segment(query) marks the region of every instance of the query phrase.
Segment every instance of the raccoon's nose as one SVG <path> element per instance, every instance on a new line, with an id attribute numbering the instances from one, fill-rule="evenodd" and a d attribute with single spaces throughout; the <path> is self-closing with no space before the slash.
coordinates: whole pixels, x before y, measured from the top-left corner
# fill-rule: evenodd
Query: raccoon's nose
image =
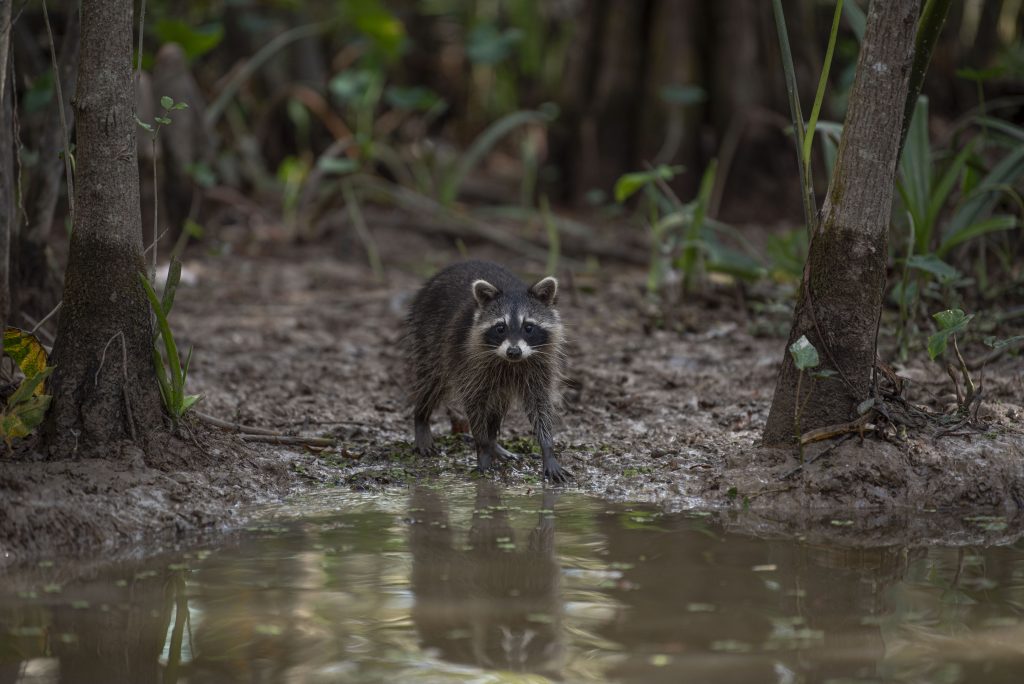
<path id="1" fill-rule="evenodd" d="M 522 356 L 522 349 L 518 346 L 509 346 L 506 351 L 507 358 L 511 360 L 519 360 Z"/>

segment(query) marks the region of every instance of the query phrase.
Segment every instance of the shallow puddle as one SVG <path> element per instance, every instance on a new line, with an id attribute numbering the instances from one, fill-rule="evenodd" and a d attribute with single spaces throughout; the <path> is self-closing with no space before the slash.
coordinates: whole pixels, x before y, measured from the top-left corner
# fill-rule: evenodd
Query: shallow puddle
<path id="1" fill-rule="evenodd" d="M 1024 542 L 987 548 L 849 548 L 790 540 L 764 540 L 728 531 L 730 519 L 699 513 L 663 514 L 654 508 L 610 503 L 580 495 L 507 492 L 485 484 L 419 489 L 408 495 L 324 494 L 288 505 L 226 547 L 95 569 L 55 562 L 0 578 L 0 682 L 508 682 L 533 681 L 734 682 L 1020 682 L 1024 676 Z"/>

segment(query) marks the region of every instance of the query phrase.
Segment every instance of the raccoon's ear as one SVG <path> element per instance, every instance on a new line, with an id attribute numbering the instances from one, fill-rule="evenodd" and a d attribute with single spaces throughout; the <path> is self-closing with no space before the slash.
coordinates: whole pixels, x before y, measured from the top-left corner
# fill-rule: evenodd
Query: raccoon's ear
<path id="1" fill-rule="evenodd" d="M 489 303 L 499 295 L 500 291 L 493 285 L 482 279 L 474 280 L 471 287 L 474 298 L 479 306 L 483 306 Z"/>
<path id="2" fill-rule="evenodd" d="M 555 277 L 549 276 L 539 281 L 530 288 L 529 293 L 547 306 L 553 306 L 557 302 L 558 283 Z"/>

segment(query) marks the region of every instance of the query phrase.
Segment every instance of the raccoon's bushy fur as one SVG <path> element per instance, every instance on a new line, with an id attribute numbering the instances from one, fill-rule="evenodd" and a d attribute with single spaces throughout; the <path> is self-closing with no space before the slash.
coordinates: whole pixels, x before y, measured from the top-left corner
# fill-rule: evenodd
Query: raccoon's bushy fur
<path id="1" fill-rule="evenodd" d="M 512 456 L 496 443 L 501 422 L 513 404 L 520 402 L 532 424 L 542 453 L 545 476 L 557 482 L 567 479 L 553 452 L 552 428 L 562 380 L 563 362 L 563 327 L 556 307 L 557 281 L 549 276 L 529 287 L 501 266 L 489 262 L 469 261 L 449 266 L 430 279 L 415 297 L 408 316 L 405 346 L 412 382 L 416 449 L 422 454 L 433 454 L 433 442 L 428 421 L 441 402 L 448 402 L 464 411 L 476 444 L 479 469 L 487 470 L 496 456 Z"/>

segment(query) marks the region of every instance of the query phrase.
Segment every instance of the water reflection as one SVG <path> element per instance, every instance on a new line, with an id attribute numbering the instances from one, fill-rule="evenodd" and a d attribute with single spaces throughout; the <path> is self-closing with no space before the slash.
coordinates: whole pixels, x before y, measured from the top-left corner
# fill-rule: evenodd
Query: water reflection
<path id="1" fill-rule="evenodd" d="M 502 505 L 499 488 L 486 481 L 477 486 L 469 532 L 453 528 L 447 504 L 435 489 L 420 487 L 411 496 L 409 548 L 412 554 L 411 587 L 416 600 L 411 614 L 423 648 L 434 649 L 444 660 L 492 669 L 557 675 L 562 647 L 559 565 L 555 555 L 555 494 L 547 491 L 537 512 L 538 520 L 525 543 L 518 543 L 507 506 Z"/>
<path id="2" fill-rule="evenodd" d="M 736 522 L 696 513 L 665 515 L 649 507 L 612 504 L 573 494 L 505 492 L 488 481 L 469 487 L 420 486 L 409 495 L 372 499 L 347 494 L 306 500 L 227 547 L 138 563 L 94 568 L 58 563 L 7 576 L 0 584 L 0 683 L 164 682 L 510 681 L 763 682 L 871 681 L 1018 682 L 1024 669 L 1024 545 L 1008 520 L 1002 546 L 949 548 L 896 545 L 867 548 L 756 538 L 730 531 Z"/>

